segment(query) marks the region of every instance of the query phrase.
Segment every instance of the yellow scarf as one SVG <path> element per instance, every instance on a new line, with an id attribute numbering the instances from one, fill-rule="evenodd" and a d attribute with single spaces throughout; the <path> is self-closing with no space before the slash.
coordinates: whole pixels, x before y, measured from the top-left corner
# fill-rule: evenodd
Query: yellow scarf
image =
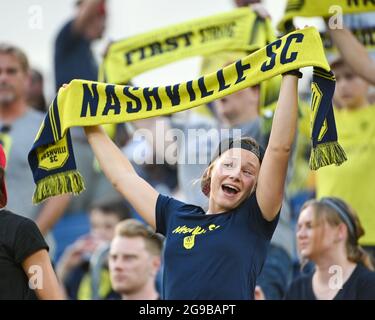
<path id="1" fill-rule="evenodd" d="M 80 193 L 84 188 L 83 180 L 76 168 L 71 140 L 68 128 L 75 126 L 88 126 L 109 123 L 117 123 L 165 115 L 189 109 L 211 101 L 266 80 L 290 70 L 311 66 L 316 67 L 313 83 L 312 120 L 312 138 L 313 150 L 311 167 L 315 168 L 332 163 L 341 164 L 345 159 L 345 155 L 338 145 L 331 102 L 334 89 L 334 79 L 327 63 L 319 34 L 315 28 L 311 27 L 287 35 L 263 48 L 224 68 L 195 80 L 163 87 L 140 88 L 81 80 L 72 80 L 67 88 L 61 88 L 49 109 L 48 113 L 42 124 L 28 157 L 30 166 L 37 186 L 32 202 L 37 203 L 49 197 L 64 193 Z"/>
<path id="2" fill-rule="evenodd" d="M 373 25 L 374 26 L 365 27 L 361 27 L 351 28 L 350 30 L 352 33 L 361 44 L 366 47 L 366 49 L 370 52 L 374 53 L 375 49 L 375 26 Z M 328 32 L 322 32 L 320 33 L 325 50 L 326 54 L 329 55 L 338 54 L 337 50 L 334 45 L 334 44 L 331 39 Z"/>
<path id="3" fill-rule="evenodd" d="M 99 81 L 118 84 L 125 84 L 134 77 L 146 71 L 192 56 L 208 56 L 218 52 L 233 50 L 253 51 L 263 47 L 273 32 L 272 27 L 269 20 L 260 20 L 255 13 L 247 8 L 240 8 L 227 13 L 197 19 L 160 29 L 112 43 L 109 47 L 99 72 Z"/>
<path id="4" fill-rule="evenodd" d="M 284 31 L 290 29 L 291 22 L 294 17 L 328 17 L 336 12 L 332 10 L 336 7 L 340 7 L 343 13 L 347 14 L 354 13 L 366 12 L 375 10 L 375 1 L 371 0 L 288 0 L 284 16 L 277 26 L 280 31 Z"/>

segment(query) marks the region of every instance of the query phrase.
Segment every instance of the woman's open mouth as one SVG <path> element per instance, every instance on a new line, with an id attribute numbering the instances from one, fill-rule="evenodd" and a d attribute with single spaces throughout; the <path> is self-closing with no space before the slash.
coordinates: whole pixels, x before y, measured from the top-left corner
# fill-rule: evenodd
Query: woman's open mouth
<path id="1" fill-rule="evenodd" d="M 232 185 L 228 184 L 223 184 L 221 187 L 224 193 L 229 196 L 233 196 L 237 194 L 239 191 L 240 193 L 240 189 Z"/>

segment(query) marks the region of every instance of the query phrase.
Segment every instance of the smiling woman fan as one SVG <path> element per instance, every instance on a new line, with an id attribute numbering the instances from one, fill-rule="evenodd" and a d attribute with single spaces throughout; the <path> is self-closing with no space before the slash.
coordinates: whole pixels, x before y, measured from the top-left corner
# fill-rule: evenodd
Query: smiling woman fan
<path id="1" fill-rule="evenodd" d="M 162 294 L 162 299 L 209 299 L 213 300 L 228 299 L 253 299 L 256 279 L 260 272 L 266 256 L 268 246 L 277 224 L 282 201 L 288 160 L 295 134 L 297 121 L 297 85 L 300 72 L 294 70 L 283 76 L 279 98 L 268 146 L 264 154 L 254 140 L 245 138 L 221 143 L 217 154 L 206 171 L 202 179 L 202 190 L 209 198 L 208 213 L 199 207 L 187 204 L 160 194 L 145 181 L 137 175 L 130 163 L 100 127 L 85 127 L 86 134 L 103 171 L 117 189 L 156 231 L 166 236 L 165 261 Z"/>

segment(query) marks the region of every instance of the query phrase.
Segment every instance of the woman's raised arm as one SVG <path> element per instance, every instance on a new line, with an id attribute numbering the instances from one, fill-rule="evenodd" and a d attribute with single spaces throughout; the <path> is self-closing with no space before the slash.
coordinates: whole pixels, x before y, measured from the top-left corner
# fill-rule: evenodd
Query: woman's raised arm
<path id="1" fill-rule="evenodd" d="M 264 218 L 271 222 L 276 216 L 281 207 L 284 193 L 284 188 L 288 165 L 289 156 L 291 153 L 297 125 L 298 103 L 298 78 L 294 75 L 287 74 L 283 76 L 276 110 L 274 116 L 270 138 L 260 170 L 256 192 L 257 199 Z"/>
<path id="2" fill-rule="evenodd" d="M 100 126 L 84 127 L 89 142 L 98 161 L 102 169 L 106 176 L 112 184 L 126 199 L 143 218 L 150 225 L 154 228 L 156 228 L 155 213 L 156 202 L 159 194 L 154 188 L 137 174 L 129 160 L 126 158 L 120 150 L 108 136 Z"/>

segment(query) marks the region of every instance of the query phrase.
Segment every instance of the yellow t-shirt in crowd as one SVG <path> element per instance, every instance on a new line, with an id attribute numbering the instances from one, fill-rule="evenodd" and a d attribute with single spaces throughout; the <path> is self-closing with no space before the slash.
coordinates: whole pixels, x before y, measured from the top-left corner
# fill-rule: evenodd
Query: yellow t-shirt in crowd
<path id="1" fill-rule="evenodd" d="M 330 196 L 340 197 L 353 207 L 356 211 L 365 230 L 365 234 L 360 240 L 361 245 L 375 245 L 375 106 L 371 106 L 352 111 L 344 110 L 335 110 L 335 116 L 339 142 L 344 149 L 346 153 L 348 160 L 340 166 L 331 165 L 320 169 L 316 171 L 317 197 Z"/>

